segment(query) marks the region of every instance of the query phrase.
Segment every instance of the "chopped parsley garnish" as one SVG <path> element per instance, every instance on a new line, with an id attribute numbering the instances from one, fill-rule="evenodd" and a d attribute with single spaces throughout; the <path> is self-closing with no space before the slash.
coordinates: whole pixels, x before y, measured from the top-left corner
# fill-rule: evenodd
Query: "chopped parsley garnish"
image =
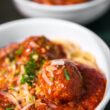
<path id="1" fill-rule="evenodd" d="M 5 109 L 7 110 L 14 110 L 14 108 L 10 107 L 8 108 Z"/>
<path id="2" fill-rule="evenodd" d="M 21 84 L 28 83 L 31 87 L 32 85 L 32 83 L 36 75 L 35 73 L 36 71 L 36 63 L 34 59 L 30 58 L 30 59 L 24 67 L 25 70 L 25 74 L 23 74 L 21 80 Z"/>
<path id="3" fill-rule="evenodd" d="M 25 71 L 27 75 L 30 75 L 35 72 L 36 67 L 36 63 L 35 60 L 31 59 L 30 58 L 30 62 L 29 60 L 25 66 Z"/>
<path id="4" fill-rule="evenodd" d="M 24 49 L 25 48 L 21 46 L 16 52 L 17 55 L 21 55 Z"/>
<path id="5" fill-rule="evenodd" d="M 39 58 L 39 62 L 36 63 L 36 60 L 32 57 L 39 54 L 36 53 L 35 55 L 35 51 L 33 54 L 33 51 L 30 55 L 30 59 L 27 63 L 27 64 L 24 65 L 25 72 L 22 76 L 21 80 L 21 84 L 23 84 L 28 83 L 31 87 L 32 85 L 32 84 L 36 76 L 36 74 L 39 70 L 43 64 L 44 63 L 44 59 L 43 58 Z"/>
<path id="6" fill-rule="evenodd" d="M 64 75 L 66 79 L 66 80 L 70 80 L 70 76 L 68 70 L 66 69 L 64 69 Z"/>

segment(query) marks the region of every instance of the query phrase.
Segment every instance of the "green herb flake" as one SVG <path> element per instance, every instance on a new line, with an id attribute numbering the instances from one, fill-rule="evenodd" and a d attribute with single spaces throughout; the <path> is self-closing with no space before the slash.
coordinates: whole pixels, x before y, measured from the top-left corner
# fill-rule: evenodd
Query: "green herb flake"
<path id="1" fill-rule="evenodd" d="M 35 101 L 35 96 L 31 96 L 30 99 L 30 103 L 36 102 Z"/>
<path id="2" fill-rule="evenodd" d="M 29 74 L 27 75 L 34 73 L 36 68 L 36 62 L 34 60 L 30 60 L 30 62 L 29 60 L 25 66 L 25 70 L 26 74 Z"/>
<path id="3" fill-rule="evenodd" d="M 6 110 L 14 110 L 14 108 L 10 107 L 11 108 L 6 108 Z"/>
<path id="4" fill-rule="evenodd" d="M 70 80 L 70 76 L 67 69 L 64 69 L 64 75 L 66 79 L 66 80 Z"/>
<path id="5" fill-rule="evenodd" d="M 54 81 L 54 77 L 50 77 L 50 81 L 54 82 L 52 81 Z"/>
<path id="6" fill-rule="evenodd" d="M 21 55 L 24 49 L 23 47 L 20 47 L 16 52 L 17 55 Z"/>
<path id="7" fill-rule="evenodd" d="M 32 52 L 30 55 L 30 59 L 24 66 L 25 73 L 23 74 L 21 80 L 21 84 L 29 83 L 27 84 L 31 86 L 32 86 L 33 82 L 35 78 L 38 74 L 38 73 L 45 61 L 45 59 L 41 57 L 42 58 L 39 58 L 36 62 L 36 58 L 35 58 L 32 56 L 38 55 L 38 56 L 40 55 L 36 52 Z"/>
<path id="8" fill-rule="evenodd" d="M 25 73 L 24 75 L 23 73 L 21 80 L 21 84 L 23 84 L 28 83 L 31 87 L 34 79 L 35 79 L 36 75 L 36 65 L 37 67 L 36 62 L 32 57 L 33 52 L 30 56 L 30 60 L 28 61 L 26 65 L 24 65 Z"/>
<path id="9" fill-rule="evenodd" d="M 40 65 L 42 66 L 45 62 L 45 59 L 42 58 Z"/>
<path id="10" fill-rule="evenodd" d="M 24 84 L 26 81 L 27 77 L 23 74 L 21 80 L 21 84 Z"/>

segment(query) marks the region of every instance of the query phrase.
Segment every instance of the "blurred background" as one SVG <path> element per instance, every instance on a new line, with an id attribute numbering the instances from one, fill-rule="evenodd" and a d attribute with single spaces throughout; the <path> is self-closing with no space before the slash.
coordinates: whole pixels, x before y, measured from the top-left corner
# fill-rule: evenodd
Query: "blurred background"
<path id="1" fill-rule="evenodd" d="M 87 25 L 84 25 L 93 31 L 97 34 L 110 46 L 110 8 L 102 17 Z M 26 18 L 23 16 L 17 11 L 12 2 L 12 0 L 0 0 L 0 24 L 10 21 L 18 19 Z"/>
<path id="2" fill-rule="evenodd" d="M 86 27 L 93 31 L 101 37 L 108 45 L 110 48 L 110 8 L 102 17 L 91 23 L 87 25 L 85 25 Z M 9 21 L 13 21 L 13 20 L 25 18 L 24 16 L 23 16 L 17 11 L 12 2 L 12 0 L 0 0 L 0 25 L 3 23 L 5 23 Z M 110 102 L 109 102 L 105 109 L 106 110 L 110 110 Z"/>

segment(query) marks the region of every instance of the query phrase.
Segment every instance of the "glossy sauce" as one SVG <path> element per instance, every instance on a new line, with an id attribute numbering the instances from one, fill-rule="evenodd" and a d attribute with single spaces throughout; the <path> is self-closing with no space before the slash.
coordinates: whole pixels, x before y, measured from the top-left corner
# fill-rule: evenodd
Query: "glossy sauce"
<path id="1" fill-rule="evenodd" d="M 46 109 L 55 110 L 95 110 L 96 106 L 100 103 L 103 98 L 105 92 L 106 84 L 106 80 L 104 76 L 100 70 L 84 64 L 81 64 L 77 62 L 72 62 L 68 60 L 64 60 L 64 65 L 63 62 L 58 60 L 59 59 L 63 59 L 67 57 L 62 45 L 53 43 L 54 42 L 50 41 L 44 37 L 30 37 L 23 42 L 21 43 L 16 43 L 12 44 L 9 46 L 0 49 L 0 102 L 0 110 L 5 110 L 10 107 L 13 108 L 12 110 L 16 107 L 16 103 L 11 100 L 4 94 L 7 93 L 11 94 L 10 89 L 14 89 L 9 87 L 14 87 L 16 88 L 19 84 L 19 78 L 21 65 L 26 66 L 32 60 L 32 61 L 35 59 L 34 63 L 32 62 L 34 65 L 30 68 L 36 69 L 35 71 L 38 70 L 39 74 L 30 82 L 23 82 L 21 86 L 23 85 L 32 83 L 31 87 L 29 84 L 29 89 L 30 95 L 34 96 L 34 97 L 37 102 L 40 100 L 39 104 L 34 105 L 34 104 L 30 106 L 27 110 L 39 110 L 48 110 Z M 55 59 L 57 59 L 59 64 L 54 66 L 47 62 L 51 62 Z M 18 104 L 22 109 L 23 107 L 22 100 L 18 100 Z M 11 64 L 15 63 L 14 67 L 10 69 L 10 64 Z M 34 59 L 30 60 L 30 55 L 34 55 Z M 18 73 L 16 74 L 15 70 L 12 69 L 16 67 Z M 34 71 L 29 70 L 33 75 Z M 13 74 L 14 77 L 10 77 L 10 74 Z M 36 68 L 33 68 L 33 66 L 36 66 Z M 16 110 L 21 110 L 20 108 Z M 66 68 L 66 72 L 65 74 L 65 70 Z M 41 63 L 44 62 L 43 64 Z"/>
<path id="2" fill-rule="evenodd" d="M 51 104 L 52 105 L 56 108 L 52 107 L 53 110 L 74 110 L 72 109 L 79 110 L 94 110 L 95 108 L 99 103 L 102 99 L 105 91 L 106 84 L 106 80 L 104 76 L 100 71 L 96 69 L 83 64 L 79 64 L 76 62 L 74 62 L 74 63 L 78 69 L 77 71 L 73 73 L 71 72 L 74 71 L 71 66 L 70 68 L 69 66 L 70 79 L 71 77 L 70 81 L 66 81 L 65 78 L 62 73 L 58 75 L 57 72 L 60 70 L 54 72 L 54 84 L 50 86 L 47 84 L 46 84 L 45 80 L 42 79 L 42 75 L 39 76 L 40 82 L 38 81 L 39 82 L 41 87 L 42 92 L 40 93 L 44 95 L 43 96 L 42 98 L 42 95 L 40 97 L 42 100 L 43 97 L 45 103 L 51 108 Z M 80 76 L 79 78 L 74 75 L 77 74 L 79 69 L 79 73 L 80 72 L 82 77 L 80 81 Z M 73 97 L 76 92 L 77 94 L 75 98 Z M 59 85 L 62 85 L 63 83 L 63 87 L 59 87 Z M 58 82 L 58 85 L 55 84 L 55 82 Z M 49 64 L 46 64 L 44 68 L 48 65 Z M 50 91 L 48 94 L 48 90 L 50 90 Z M 47 75 L 49 78 L 48 74 L 47 72 Z M 62 72 L 62 71 L 63 70 L 59 71 Z M 56 78 L 60 77 L 59 78 L 59 79 Z M 76 81 L 76 82 L 73 81 L 77 80 Z M 80 87 L 81 89 L 78 88 Z M 81 83 L 79 82 L 81 81 Z M 60 94 L 59 92 L 60 90 Z M 79 92 L 79 96 L 78 94 Z M 71 97 L 68 97 L 69 96 Z"/>

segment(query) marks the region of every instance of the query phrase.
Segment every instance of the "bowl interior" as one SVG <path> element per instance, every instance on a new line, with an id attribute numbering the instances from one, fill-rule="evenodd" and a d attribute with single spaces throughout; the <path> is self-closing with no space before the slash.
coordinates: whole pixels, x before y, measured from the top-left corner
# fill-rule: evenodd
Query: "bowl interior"
<path id="1" fill-rule="evenodd" d="M 76 4 L 72 4 L 69 6 L 74 5 L 72 6 L 76 5 L 83 4 L 90 2 L 94 2 L 96 0 L 89 0 L 89 1 L 81 3 Z M 34 2 L 31 0 L 23 0 L 25 1 Z M 62 6 L 64 5 L 52 5 L 53 6 Z M 64 6 L 68 6 L 69 5 L 65 5 Z M 35 3 L 37 3 L 36 1 Z M 40 4 L 39 2 L 38 4 Z M 45 5 L 44 3 L 43 5 Z M 41 5 L 42 5 L 42 4 L 41 3 Z M 51 5 L 50 5 L 50 6 L 51 6 Z"/>
<path id="2" fill-rule="evenodd" d="M 95 56 L 97 61 L 98 65 L 104 73 L 107 79 L 107 86 L 105 96 L 103 100 L 99 105 L 97 108 L 97 110 L 101 110 L 106 104 L 107 103 L 110 96 L 110 89 L 109 91 L 110 85 L 110 79 L 109 81 L 110 73 L 110 67 L 109 69 L 110 61 L 108 60 L 110 57 L 110 52 L 108 48 L 105 44 L 101 39 L 97 37 L 97 35 L 85 28 L 76 24 L 60 20 L 50 19 L 44 19 L 36 18 L 38 19 L 33 19 L 21 20 L 8 23 L 0 26 L 0 36 L 1 38 L 0 43 L 0 47 L 2 47 L 12 42 L 17 42 L 22 40 L 30 36 L 35 35 L 44 35 L 48 37 L 49 39 L 64 40 L 78 43 L 82 49 L 91 53 Z"/>

